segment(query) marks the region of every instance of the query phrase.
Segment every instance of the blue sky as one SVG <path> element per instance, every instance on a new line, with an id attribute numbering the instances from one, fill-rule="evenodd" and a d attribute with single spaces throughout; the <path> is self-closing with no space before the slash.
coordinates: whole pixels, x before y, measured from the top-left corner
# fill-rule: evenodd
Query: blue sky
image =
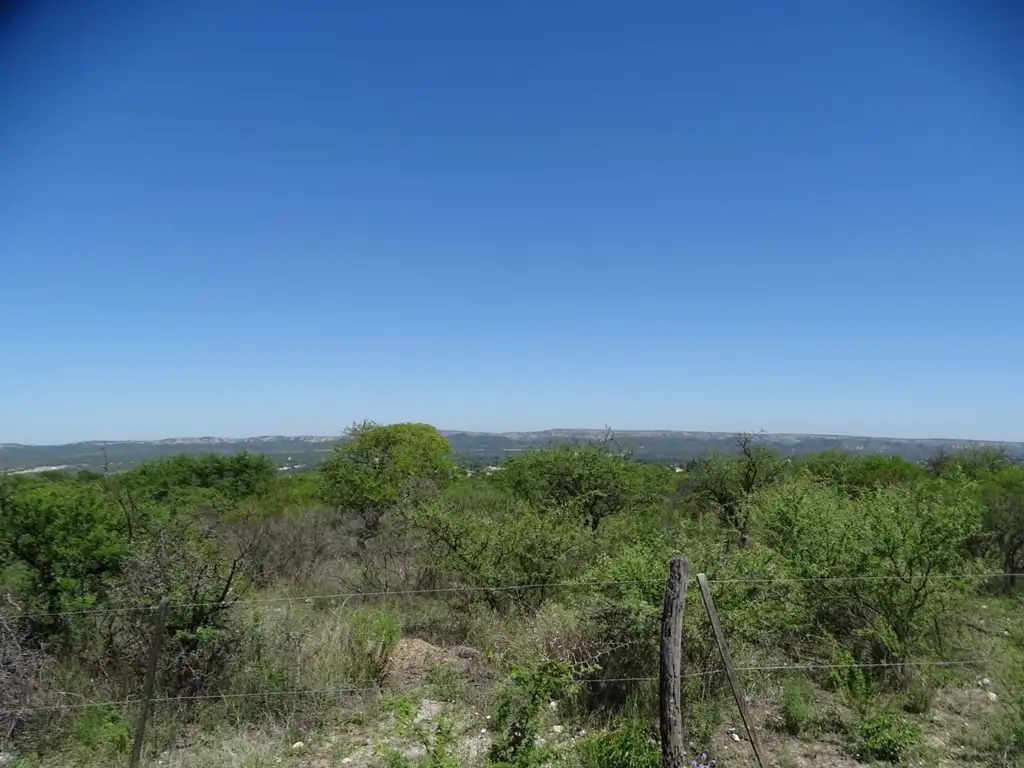
<path id="1" fill-rule="evenodd" d="M 588 427 L 756 430 L 1024 440 L 1022 312 L 1024 301 L 1024 54 L 1015 50 L 1020 17 L 1013 2 L 980 4 L 878 0 L 689 2 L 272 2 L 268 0 L 75 2 L 40 2 L 0 26 L 0 220 L 0 443 L 340 431 L 355 419 L 428 421 L 442 428 L 488 430 Z"/>

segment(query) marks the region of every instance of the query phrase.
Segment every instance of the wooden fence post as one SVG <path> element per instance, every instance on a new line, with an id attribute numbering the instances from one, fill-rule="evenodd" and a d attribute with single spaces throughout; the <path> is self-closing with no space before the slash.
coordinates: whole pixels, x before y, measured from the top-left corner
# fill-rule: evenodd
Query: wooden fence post
<path id="1" fill-rule="evenodd" d="M 660 733 L 664 768 L 683 768 L 686 762 L 683 748 L 681 710 L 682 657 L 683 624 L 690 565 L 687 557 L 679 556 L 670 560 L 668 581 L 665 589 L 661 628 L 659 704 L 660 710 Z"/>
<path id="2" fill-rule="evenodd" d="M 745 695 L 739 679 L 734 670 L 722 627 L 716 611 L 707 578 L 704 573 L 698 573 L 697 578 L 703 601 L 709 616 L 728 679 L 749 739 L 759 766 L 766 768 L 766 762 L 761 744 L 746 705 Z"/>
<path id="3" fill-rule="evenodd" d="M 145 730 L 149 716 L 158 663 L 162 647 L 167 611 L 169 600 L 165 597 L 160 602 L 156 611 L 145 680 L 136 723 L 133 746 L 130 759 L 130 768 L 138 768 L 140 762 Z"/>

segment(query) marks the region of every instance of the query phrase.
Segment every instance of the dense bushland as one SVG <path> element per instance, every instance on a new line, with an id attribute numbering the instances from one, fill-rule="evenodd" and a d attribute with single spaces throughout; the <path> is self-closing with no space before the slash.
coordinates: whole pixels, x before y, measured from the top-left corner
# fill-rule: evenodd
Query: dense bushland
<path id="1" fill-rule="evenodd" d="M 426 424 L 375 425 L 356 424 L 316 473 L 281 477 L 270 460 L 249 454 L 182 456 L 146 464 L 114 477 L 61 475 L 4 477 L 0 491 L 0 748 L 40 761 L 69 753 L 94 764 L 126 749 L 130 708 L 76 710 L 80 702 L 125 701 L 139 690 L 152 623 L 150 607 L 166 596 L 171 601 L 156 693 L 169 703 L 157 713 L 150 749 L 156 752 L 210 722 L 234 722 L 241 728 L 286 721 L 290 728 L 338 727 L 338 703 L 319 694 L 222 699 L 189 697 L 389 686 L 393 655 L 403 637 L 477 649 L 492 681 L 479 693 L 497 728 L 488 759 L 495 765 L 652 765 L 659 624 L 667 560 L 682 552 L 714 581 L 716 601 L 736 657 L 783 664 L 861 664 L 784 680 L 779 729 L 804 738 L 831 731 L 851 753 L 897 761 L 922 749 L 910 718 L 928 711 L 938 686 L 956 680 L 954 672 L 922 674 L 920 662 L 957 663 L 978 652 L 977 605 L 1001 605 L 1012 627 L 1023 611 L 1015 574 L 1024 569 L 1024 468 L 1003 454 L 986 450 L 939 456 L 924 466 L 889 457 L 826 453 L 786 461 L 745 435 L 731 454 L 709 454 L 680 469 L 635 461 L 612 442 L 562 446 L 511 457 L 493 474 L 459 468 L 444 437 Z M 1002 705 L 971 750 L 997 766 L 1024 759 L 1024 649 L 1015 629 L 995 637 L 982 627 L 986 654 L 1001 668 Z M 691 598 L 686 620 L 685 668 L 708 675 L 687 678 L 684 688 L 686 727 L 697 752 L 707 746 L 728 705 L 700 602 Z M 558 747 L 537 738 L 550 706 L 592 732 L 573 747 Z M 844 703 L 839 717 L 818 717 L 807 698 L 815 685 Z M 440 766 L 452 739 L 425 734 L 427 758 Z M 461 688 L 443 671 L 434 671 L 431 685 L 457 700 Z"/>

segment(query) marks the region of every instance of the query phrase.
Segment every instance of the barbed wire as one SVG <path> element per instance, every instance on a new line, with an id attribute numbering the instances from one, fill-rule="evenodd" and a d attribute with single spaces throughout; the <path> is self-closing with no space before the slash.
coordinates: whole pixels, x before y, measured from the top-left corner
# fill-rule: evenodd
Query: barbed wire
<path id="1" fill-rule="evenodd" d="M 310 602 L 314 600 L 335 600 L 374 597 L 397 597 L 424 594 L 464 593 L 506 591 L 551 588 L 583 588 L 607 586 L 665 584 L 665 578 L 659 579 L 555 582 L 514 585 L 474 586 L 427 588 L 396 590 L 356 591 L 308 595 L 277 596 L 219 601 L 169 603 L 169 609 L 265 604 L 281 602 Z M 156 605 L 136 605 L 46 612 L 28 612 L 8 615 L 7 618 L 14 619 L 130 612 L 151 612 L 156 610 Z"/>
<path id="2" fill-rule="evenodd" d="M 892 581 L 909 582 L 923 578 L 927 580 L 938 580 L 947 581 L 998 578 L 1024 577 L 1024 573 L 986 572 L 979 573 L 951 574 L 929 574 L 924 577 L 909 575 L 834 575 L 811 577 L 784 577 L 707 579 L 710 584 L 723 584 L 746 583 L 756 584 L 773 583 L 796 583 L 846 581 Z"/>
<path id="3" fill-rule="evenodd" d="M 316 696 L 338 696 L 377 693 L 384 691 L 383 686 L 347 687 L 313 689 L 307 688 L 229 693 L 219 693 L 156 697 L 150 698 L 151 704 L 163 704 L 179 702 L 244 699 L 295 696 L 311 697 Z M 922 660 L 898 662 L 830 663 L 800 663 L 776 665 L 758 665 L 734 667 L 734 671 L 743 673 L 758 672 L 798 671 L 867 668 L 948 667 L 984 666 L 987 662 L 983 659 L 963 660 Z M 142 702 L 137 696 L 119 700 L 0 709 L 0 715 L 24 714 L 36 712 L 77 710 L 110 707 L 125 707 L 136 706 Z M 588 686 L 614 684 L 656 682 L 660 680 L 659 676 L 576 679 L 575 684 Z M 683 674 L 678 677 L 683 680 L 707 677 L 726 673 L 722 667 L 709 670 Z"/>
<path id="4" fill-rule="evenodd" d="M 170 603 L 168 609 L 241 606 L 287 602 L 311 602 L 315 600 L 347 600 L 357 598 L 396 597 L 418 595 L 491 592 L 504 592 L 535 589 L 556 589 L 665 584 L 666 578 L 653 579 L 551 582 L 511 585 L 444 587 L 395 590 L 356 591 L 309 595 L 276 596 L 219 601 Z M 895 581 L 908 583 L 915 580 L 914 575 L 830 575 L 813 577 L 756 577 L 708 579 L 709 584 L 771 584 L 856 581 Z M 28 612 L 6 615 L 6 619 L 23 619 L 100 614 L 155 612 L 157 605 L 133 605 L 46 612 Z M 996 578 L 1024 578 L 1024 573 L 983 572 L 958 574 L 928 574 L 926 580 L 959 581 L 980 580 Z M 696 588 L 692 580 L 688 585 L 688 589 Z"/>

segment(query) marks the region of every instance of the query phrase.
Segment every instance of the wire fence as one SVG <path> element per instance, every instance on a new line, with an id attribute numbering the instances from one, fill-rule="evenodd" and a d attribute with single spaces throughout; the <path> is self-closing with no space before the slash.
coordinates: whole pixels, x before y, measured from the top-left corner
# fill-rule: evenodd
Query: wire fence
<path id="1" fill-rule="evenodd" d="M 157 697 L 150 699 L 153 704 L 183 703 L 194 701 L 221 701 L 237 699 L 253 699 L 278 697 L 317 696 L 339 697 L 380 693 L 386 688 L 380 685 L 362 687 L 306 688 L 229 693 L 219 693 Z M 733 671 L 747 673 L 811 671 L 868 668 L 889 668 L 898 669 L 936 667 L 985 667 L 988 662 L 984 659 L 962 660 L 921 660 L 898 662 L 877 662 L 833 664 L 829 663 L 801 663 L 774 665 L 736 666 Z M 142 701 L 141 697 L 127 697 L 123 699 L 4 709 L 0 709 L 0 715 L 21 715 L 37 712 L 57 712 L 101 708 L 126 707 L 138 707 Z M 634 677 L 586 678 L 576 681 L 579 685 L 592 686 L 634 683 L 654 683 L 661 679 L 656 676 L 636 676 Z M 725 674 L 724 667 L 681 675 L 680 679 L 696 679 Z"/>
<path id="2" fill-rule="evenodd" d="M 187 707 L 197 703 L 257 701 L 274 702 L 275 712 L 313 712 L 325 700 L 347 700 L 346 707 L 360 701 L 359 697 L 384 695 L 394 687 L 386 676 L 373 678 L 373 684 L 332 684 L 331 676 L 305 675 L 302 653 L 297 647 L 294 668 L 281 664 L 282 676 L 262 690 L 244 690 L 153 696 L 154 673 L 161 659 L 169 670 L 179 661 L 161 657 L 160 645 L 167 611 L 210 608 L 223 609 L 274 604 L 288 606 L 287 622 L 292 620 L 291 606 L 300 603 L 343 603 L 330 608 L 344 610 L 350 601 L 439 595 L 518 592 L 532 590 L 597 590 L 613 587 L 666 587 L 666 578 L 550 582 L 522 584 L 457 586 L 390 590 L 351 591 L 261 597 L 204 602 L 163 602 L 159 605 L 124 605 L 63 611 L 0 613 L 5 622 L 60 617 L 127 614 L 153 614 L 152 630 L 153 640 L 148 657 L 147 681 L 140 692 L 109 699 L 75 701 L 76 693 L 57 690 L 44 691 L 40 704 L 0 708 L 0 724 L 48 714 L 58 716 L 95 709 L 138 710 L 131 766 L 138 766 L 148 721 L 155 705 Z M 799 672 L 824 672 L 859 669 L 961 668 L 994 671 L 991 659 L 978 658 L 829 663 L 816 660 L 732 666 L 724 646 L 720 647 L 722 667 L 710 663 L 711 658 L 703 655 L 701 664 L 714 667 L 678 674 L 678 680 L 730 681 L 745 724 L 748 716 L 734 676 L 769 676 Z M 752 575 L 739 578 L 703 579 L 709 585 L 749 585 L 754 589 L 771 585 L 854 582 L 893 582 L 917 587 L 923 581 L 920 574 L 831 574 L 807 577 L 773 577 Z M 575 682 L 583 688 L 605 693 L 613 686 L 664 684 L 659 675 L 593 677 L 591 672 L 578 672 Z M 967 582 L 1024 577 L 1024 573 L 966 572 L 953 574 L 927 574 L 926 580 Z M 709 615 L 702 618 L 714 624 L 713 607 L 708 605 Z M 756 752 L 760 751 L 754 734 L 747 726 Z M 258 675 L 242 687 L 258 684 Z M 698 585 L 691 582 L 685 588 L 694 590 Z M 143 624 L 136 629 L 149 632 Z M 303 678 L 311 684 L 302 687 Z M 698 611 L 696 621 L 703 620 Z"/>
<path id="3" fill-rule="evenodd" d="M 511 585 L 443 587 L 393 590 L 358 591 L 249 598 L 203 602 L 173 602 L 168 605 L 172 609 L 208 608 L 296 602 L 347 600 L 366 598 L 401 597 L 421 595 L 462 594 L 508 592 L 542 589 L 583 589 L 616 586 L 665 585 L 665 578 L 654 579 L 553 582 Z M 709 584 L 793 584 L 823 582 L 884 582 L 913 583 L 923 581 L 965 581 L 1013 578 L 1024 578 L 1024 573 L 999 572 L 914 575 L 834 575 L 811 577 L 756 577 L 708 579 Z M 34 619 L 51 617 L 154 612 L 157 605 L 132 605 L 45 612 L 27 612 L 7 614 L 3 617 L 11 620 Z M 689 588 L 694 589 L 696 585 L 690 584 Z"/>
<path id="4" fill-rule="evenodd" d="M 330 601 L 460 593 L 503 592 L 537 589 L 569 589 L 582 590 L 618 586 L 665 585 L 665 578 L 649 579 L 550 582 L 529 584 L 445 587 L 395 590 L 353 591 L 308 595 L 273 596 L 226 601 L 168 603 L 170 609 L 224 607 L 320 601 Z M 149 699 L 154 704 L 296 696 L 344 696 L 379 693 L 383 689 L 381 685 L 365 686 L 313 687 L 156 697 Z M 800 663 L 735 667 L 735 671 L 747 674 L 859 668 L 956 667 L 986 666 L 986 659 L 962 660 L 920 660 L 896 662 L 830 663 Z M 795 584 L 811 582 L 910 582 L 912 577 L 904 575 L 873 575 L 858 574 L 809 577 L 757 577 L 708 579 L 708 584 Z M 99 708 L 138 706 L 142 700 L 140 696 L 129 696 L 124 699 L 65 703 L 0 709 L 0 715 L 24 715 L 36 712 L 60 712 Z M 141 612 L 154 612 L 157 607 L 152 605 L 133 605 L 48 612 L 28 612 L 4 615 L 6 620 L 15 620 Z M 1024 575 L 999 572 L 973 572 L 954 574 L 930 574 L 929 580 L 982 580 Z M 586 678 L 578 681 L 586 686 L 657 682 L 658 676 L 639 677 Z M 724 674 L 724 668 L 681 674 L 682 679 L 703 678 Z"/>

